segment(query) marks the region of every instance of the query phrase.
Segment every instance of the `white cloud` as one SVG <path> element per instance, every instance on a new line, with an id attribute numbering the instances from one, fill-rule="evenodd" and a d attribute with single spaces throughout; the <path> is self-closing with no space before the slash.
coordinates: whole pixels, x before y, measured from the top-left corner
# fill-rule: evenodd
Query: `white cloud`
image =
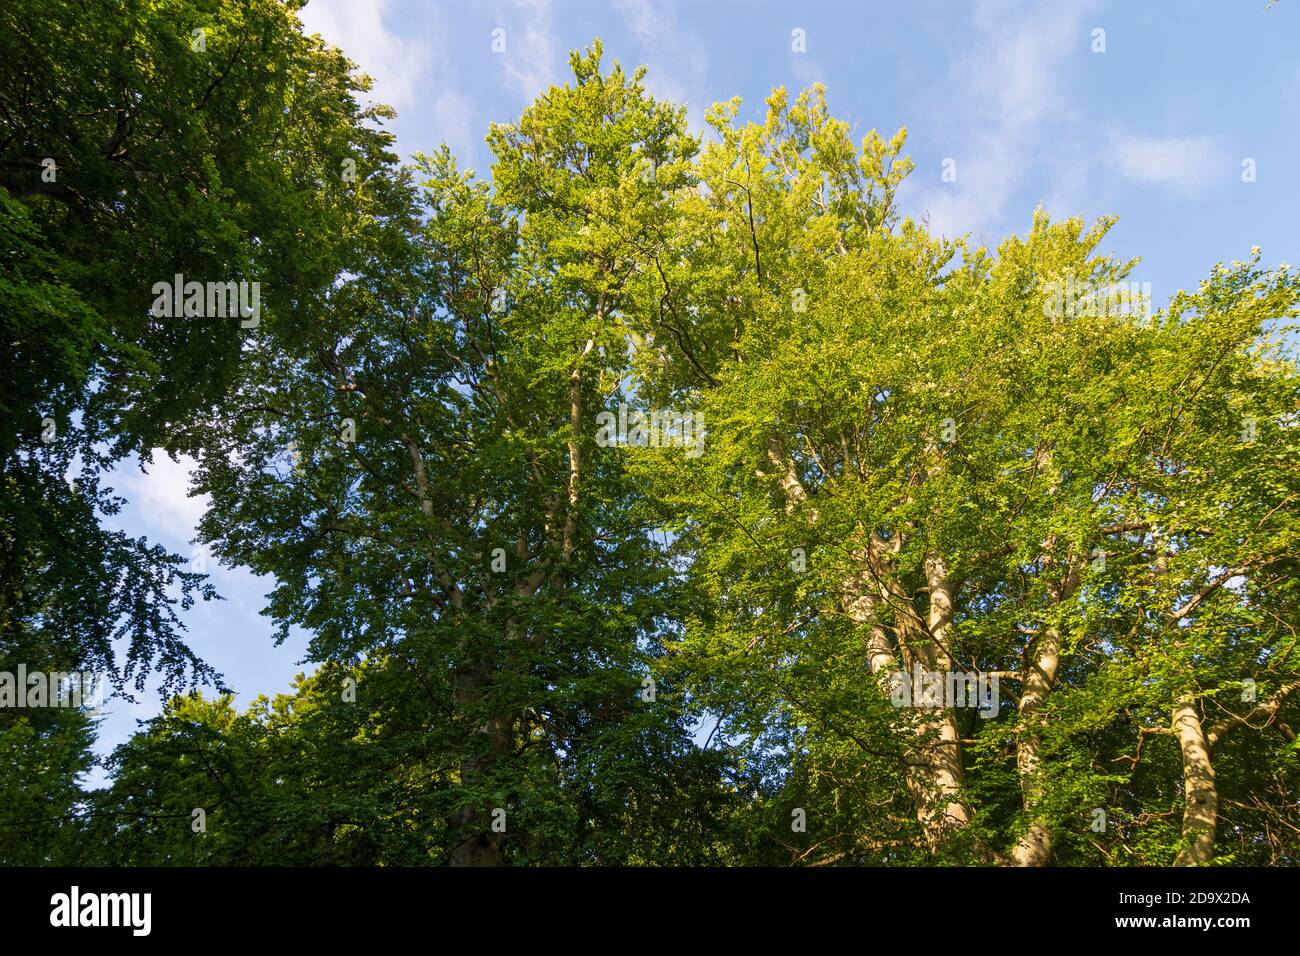
<path id="1" fill-rule="evenodd" d="M 312 0 L 298 13 L 307 33 L 318 33 L 327 41 L 340 49 L 374 80 L 373 94 L 377 100 L 390 104 L 399 111 L 418 102 L 420 90 L 433 58 L 433 46 L 421 39 L 395 34 L 384 25 L 385 15 L 390 5 L 389 0 Z"/>
<path id="2" fill-rule="evenodd" d="M 1230 164 L 1225 154 L 1207 137 L 1168 138 L 1162 139 L 1127 135 L 1114 144 L 1113 155 L 1123 176 L 1141 182 L 1172 186 L 1185 191 L 1194 191 L 1222 177 Z"/>
<path id="3" fill-rule="evenodd" d="M 498 12 L 499 26 L 506 31 L 506 50 L 493 57 L 501 60 L 507 82 L 522 98 L 524 103 L 530 103 L 549 86 L 562 80 L 557 52 L 558 40 L 553 24 L 553 10 L 550 0 L 517 0 L 507 8 Z M 484 44 L 489 43 L 489 37 L 484 37 Z"/>
<path id="4" fill-rule="evenodd" d="M 820 47 L 822 31 L 814 27 L 810 30 L 805 20 L 803 25 L 786 32 L 781 39 L 788 49 L 787 60 L 796 83 L 788 85 L 787 90 L 792 99 L 801 90 L 811 88 L 814 84 L 821 83 L 829 88 L 833 85 L 827 68 L 814 54 Z M 795 50 L 796 29 L 801 32 L 797 35 L 803 44 L 803 49 Z"/>
<path id="5" fill-rule="evenodd" d="M 487 122 L 478 112 L 474 99 L 463 92 L 462 85 L 469 74 L 463 64 L 465 50 L 451 46 L 459 36 L 463 42 L 464 29 L 453 29 L 448 11 L 435 6 L 399 9 L 391 0 L 311 0 L 299 14 L 307 32 L 319 32 L 323 38 L 340 49 L 375 81 L 370 96 L 397 109 L 399 116 L 390 128 L 397 135 L 399 151 L 429 150 L 440 141 L 445 141 L 462 162 L 472 166 L 482 158 L 482 139 Z M 487 53 L 491 37 L 485 32 L 481 37 L 483 54 Z"/>
<path id="6" fill-rule="evenodd" d="M 648 0 L 615 0 L 613 5 L 622 15 L 629 32 L 644 46 L 657 42 L 662 35 L 665 20 L 671 23 L 672 15 L 670 11 L 655 9 Z"/>
<path id="7" fill-rule="evenodd" d="M 172 542 L 189 541 L 194 535 L 197 524 L 208 506 L 209 498 L 205 495 L 190 497 L 190 473 L 197 465 L 192 458 L 182 455 L 178 461 L 172 461 L 162 450 L 157 449 L 152 464 L 146 465 L 148 472 L 123 464 L 114 475 L 113 486 L 128 502 L 133 516 L 166 533 Z"/>
<path id="8" fill-rule="evenodd" d="M 641 59 L 649 66 L 645 83 L 652 95 L 677 105 L 688 105 L 688 126 L 695 135 L 705 135 L 707 128 L 703 121 L 704 109 L 711 104 L 705 88 L 709 64 L 706 46 L 698 37 L 681 29 L 672 9 L 664 4 L 656 5 L 647 0 L 616 0 L 614 7 L 623 17 L 625 25 L 640 49 Z"/>
<path id="9" fill-rule="evenodd" d="M 1060 170 L 1071 166 L 1070 182 L 1080 182 L 1079 143 L 1070 144 L 1071 111 L 1061 83 L 1062 66 L 1072 55 L 1086 51 L 1089 35 L 1083 16 L 1094 4 L 1089 0 L 1032 6 L 1000 0 L 981 0 L 974 10 L 968 55 L 955 62 L 947 79 L 937 87 L 934 109 L 952 118 L 941 154 L 956 161 L 956 183 L 941 182 L 941 167 L 919 168 L 912 178 L 922 189 L 915 202 L 928 217 L 933 230 L 948 235 L 998 229 L 1005 225 L 1006 205 L 1023 182 L 1025 169 L 1047 165 Z"/>

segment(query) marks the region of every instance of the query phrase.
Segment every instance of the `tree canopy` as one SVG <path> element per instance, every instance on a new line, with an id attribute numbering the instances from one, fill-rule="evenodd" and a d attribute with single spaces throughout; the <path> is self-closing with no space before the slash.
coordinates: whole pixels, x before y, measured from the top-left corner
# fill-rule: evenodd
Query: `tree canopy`
<path id="1" fill-rule="evenodd" d="M 157 667 L 169 676 L 167 708 L 110 757 L 111 785 L 85 793 L 74 782 L 89 760 L 89 717 L 65 710 L 0 720 L 0 745 L 18 800 L 0 810 L 0 855 L 7 860 L 181 865 L 808 864 L 1218 865 L 1298 862 L 1297 750 L 1300 373 L 1293 350 L 1300 273 L 1264 266 L 1258 249 L 1160 306 L 1129 283 L 1134 265 L 1098 251 L 1112 223 L 1035 216 L 1030 230 L 990 249 L 939 236 L 898 209 L 907 131 L 853 140 L 818 85 L 793 97 L 774 89 L 763 122 L 742 122 L 739 99 L 711 108 L 707 137 L 594 45 L 570 56 L 572 77 L 486 136 L 494 158 L 487 181 L 463 169 L 445 146 L 400 167 L 348 61 L 301 32 L 290 7 L 276 2 L 191 4 L 134 2 L 111 21 L 74 4 L 63 19 L 6 12 L 0 102 L 7 104 L 0 145 L 0 304 L 11 345 L 4 413 L 2 663 L 115 667 L 114 640 L 130 637 L 117 688 Z M 196 456 L 195 489 L 212 497 L 199 533 L 220 559 L 273 577 L 266 611 L 281 638 L 302 627 L 316 671 L 242 713 L 182 637 L 184 609 L 213 590 L 165 550 L 100 527 L 117 503 L 97 479 L 114 461 L 157 448 Z M 263 284 L 261 323 L 150 315 L 150 285 L 180 272 Z M 88 55 L 79 36 L 116 36 L 114 56 Z M 47 828 L 33 852 L 12 831 L 35 819 Z"/>

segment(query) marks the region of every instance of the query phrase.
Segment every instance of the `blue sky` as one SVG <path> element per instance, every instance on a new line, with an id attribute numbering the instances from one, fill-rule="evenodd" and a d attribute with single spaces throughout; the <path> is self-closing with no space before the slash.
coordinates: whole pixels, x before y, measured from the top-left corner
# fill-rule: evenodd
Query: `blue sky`
<path id="1" fill-rule="evenodd" d="M 1152 0 L 1142 3 L 901 0 L 897 2 L 819 3 L 503 0 L 473 4 L 408 0 L 312 0 L 300 14 L 306 28 L 338 46 L 376 81 L 373 96 L 399 110 L 392 126 L 404 157 L 447 141 L 463 165 L 488 176 L 490 159 L 482 139 L 490 122 L 509 122 L 547 85 L 566 81 L 568 52 L 601 37 L 607 60 L 650 67 L 646 83 L 654 94 L 688 105 L 693 128 L 702 133 L 708 104 L 740 95 L 744 118 L 759 120 L 770 88 L 827 84 L 830 107 L 861 136 L 873 127 L 889 134 L 905 124 L 916 169 L 900 193 L 900 209 L 950 236 L 965 233 L 992 245 L 1009 232 L 1024 232 L 1039 203 L 1054 217 L 1119 215 L 1102 251 L 1143 259 L 1130 279 L 1150 284 L 1156 307 L 1178 288 L 1193 288 L 1215 262 L 1247 258 L 1253 245 L 1261 246 L 1264 264 L 1300 261 L 1300 0 L 1283 0 L 1266 10 L 1267 0 Z M 268 585 L 245 570 L 208 566 L 225 602 L 197 605 L 185 618 L 194 650 L 225 674 L 244 707 L 256 696 L 287 690 L 306 648 L 301 634 L 277 649 L 261 610 Z M 134 466 L 122 467 L 112 483 L 131 503 L 112 524 L 187 554 L 204 502 L 187 496 L 187 465 L 159 457 L 147 476 Z M 135 704 L 111 702 L 97 749 L 107 753 L 160 707 L 155 694 Z M 955 160 L 956 182 L 941 178 L 945 159 Z M 804 30 L 806 52 L 792 50 L 794 30 Z M 493 30 L 504 30 L 505 51 L 493 52 Z M 1243 161 L 1254 160 L 1255 182 L 1243 182 Z"/>

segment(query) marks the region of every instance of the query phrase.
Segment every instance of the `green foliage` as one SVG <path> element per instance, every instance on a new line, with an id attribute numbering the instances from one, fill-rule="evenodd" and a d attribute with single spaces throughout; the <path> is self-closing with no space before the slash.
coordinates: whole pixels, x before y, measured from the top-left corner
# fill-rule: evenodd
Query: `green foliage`
<path id="1" fill-rule="evenodd" d="M 1058 832 L 1057 862 L 1169 862 L 1174 846 L 1135 850 L 1155 809 L 1177 802 L 1178 768 L 1150 786 L 1131 760 L 1139 728 L 1166 729 L 1173 702 L 1191 692 L 1210 721 L 1245 678 L 1258 679 L 1261 701 L 1298 673 L 1295 654 L 1297 369 L 1278 345 L 1300 298 L 1300 276 L 1249 262 L 1218 267 L 1195 294 L 1181 293 L 1148 321 L 1133 309 L 1053 308 L 1053 282 L 1104 288 L 1127 281 L 1133 266 L 1094 254 L 1109 224 L 1052 223 L 1040 212 L 1028 237 L 1007 239 L 994 253 L 932 238 L 910 220 L 892 228 L 890 202 L 902 133 L 887 146 L 869 136 L 858 159 L 807 93 L 789 113 L 778 90 L 764 126 L 730 127 L 737 106 L 713 111 L 721 139 L 700 162 L 705 198 L 684 195 L 672 257 L 693 280 L 689 337 L 658 319 L 674 282 L 648 283 L 641 309 L 649 347 L 637 350 L 647 395 L 696 405 L 710 426 L 704 458 L 657 460 L 646 469 L 695 594 L 683 638 L 671 647 L 686 681 L 747 751 L 788 753 L 782 798 L 790 805 L 818 804 L 822 777 L 865 781 L 835 789 L 837 808 L 792 858 L 889 862 L 892 831 L 881 814 L 868 826 L 830 823 L 907 798 L 902 776 L 910 715 L 887 707 L 871 675 L 871 629 L 852 613 L 884 595 L 876 619 L 905 660 L 936 659 L 932 635 L 907 628 L 931 614 L 926 561 L 941 556 L 956 604 L 939 656 L 962 672 L 1029 672 L 1039 633 L 1063 633 L 1061 676 L 1044 708 L 1042 792 L 1022 812 L 1015 743 L 1031 722 L 1006 705 L 994 721 L 957 714 L 969 791 L 978 798 L 972 832 L 994 849 L 1012 844 L 1031 819 L 1047 818 Z M 1120 824 L 1094 836 L 1081 807 L 1130 808 Z M 1258 851 L 1273 863 L 1294 859 L 1293 843 L 1273 830 Z M 862 170 L 875 177 L 869 186 L 843 186 Z M 1277 737 L 1272 753 L 1294 753 Z"/>
<path id="2" fill-rule="evenodd" d="M 86 797 L 80 786 L 80 777 L 92 768 L 93 722 L 80 711 L 71 709 L 37 709 L 22 711 L 22 716 L 0 723 L 0 861 L 9 866 L 40 866 L 81 865 L 85 860 L 85 848 L 79 841 Z"/>
<path id="3" fill-rule="evenodd" d="M 0 409 L 0 653 L 33 666 L 108 668 L 120 689 L 130 679 L 140 688 L 154 663 L 171 689 L 192 678 L 217 679 L 185 646 L 173 608 L 213 593 L 162 549 L 103 529 L 98 520 L 121 506 L 101 481 L 103 471 L 135 452 L 148 461 L 156 448 L 186 452 L 186 425 L 220 403 L 238 371 L 244 331 L 232 320 L 162 320 L 151 315 L 152 286 L 179 273 L 200 281 L 258 281 L 264 286 L 265 327 L 306 324 L 339 271 L 362 264 L 359 237 L 391 191 L 386 176 L 367 194 L 364 178 L 391 164 L 390 137 L 373 126 L 390 111 L 357 103 L 366 88 L 341 55 L 302 35 L 291 6 L 272 1 L 191 3 L 131 1 L 114 5 L 8 3 L 0 15 L 0 99 L 6 104 L 0 124 L 0 311 L 8 344 L 4 364 L 7 392 Z M 130 636 L 125 661 L 115 658 L 111 642 Z M 344 160 L 356 162 L 357 182 L 343 176 Z"/>
<path id="4" fill-rule="evenodd" d="M 1131 297 L 1094 308 L 1060 292 L 1129 283 L 1138 265 L 1099 253 L 1110 224 L 1046 216 L 992 250 L 938 237 L 896 211 L 906 132 L 852 141 L 818 86 L 793 98 L 775 89 L 763 123 L 739 124 L 739 100 L 709 110 L 710 142 L 690 135 L 683 109 L 649 96 L 640 70 L 604 67 L 600 44 L 571 56 L 573 82 L 547 90 L 513 123 L 490 128 L 491 183 L 462 170 L 445 146 L 399 169 L 346 60 L 301 34 L 289 4 L 135 2 L 109 15 L 81 5 L 0 14 L 1 97 L 32 106 L 6 118 L 0 155 L 0 310 L 12 348 L 4 366 L 2 664 L 114 667 L 114 644 L 130 639 L 116 687 L 163 669 L 168 708 L 110 757 L 111 785 L 83 793 L 92 718 L 74 710 L 0 719 L 6 775 L 0 853 L 7 861 L 153 865 L 946 864 L 1032 861 L 1072 865 L 1164 865 L 1191 849 L 1188 751 L 1170 714 L 1191 713 L 1217 768 L 1217 864 L 1296 863 L 1297 525 L 1300 373 L 1285 344 L 1300 302 L 1297 273 L 1234 262 L 1148 316 Z M 196 489 L 213 499 L 199 532 L 221 560 L 272 576 L 267 612 L 280 637 L 304 628 L 315 673 L 240 713 L 230 697 L 175 693 L 212 674 L 183 644 L 179 611 L 213 592 L 174 555 L 99 527 L 119 504 L 98 479 L 121 456 L 158 448 L 197 456 Z M 264 320 L 257 330 L 149 316 L 150 286 L 175 274 L 262 282 Z M 912 666 L 1001 676 L 997 712 L 893 706 L 890 672 Z M 627 408 L 698 415 L 708 429 L 703 454 L 598 441 L 598 416 Z"/>

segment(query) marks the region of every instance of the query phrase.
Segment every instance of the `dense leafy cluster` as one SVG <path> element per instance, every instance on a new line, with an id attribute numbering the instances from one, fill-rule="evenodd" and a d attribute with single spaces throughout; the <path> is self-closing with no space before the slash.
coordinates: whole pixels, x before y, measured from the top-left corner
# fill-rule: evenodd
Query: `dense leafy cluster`
<path id="1" fill-rule="evenodd" d="M 199 533 L 221 559 L 272 576 L 267 615 L 310 634 L 316 672 L 240 714 L 225 694 L 182 693 L 109 759 L 110 786 L 80 791 L 92 732 L 75 710 L 1 719 L 0 856 L 9 861 L 156 864 L 1296 864 L 1297 753 L 1300 370 L 1284 344 L 1300 302 L 1297 273 L 1234 262 L 1157 310 L 1129 297 L 1062 309 L 1059 289 L 1119 287 L 1135 266 L 1098 253 L 1109 225 L 1036 216 L 1030 231 L 991 250 L 937 237 L 896 210 L 906 132 L 853 142 L 818 87 L 791 99 L 774 90 L 763 123 L 741 123 L 739 100 L 712 108 L 707 142 L 688 131 L 684 110 L 649 96 L 638 72 L 603 66 L 600 44 L 570 58 L 574 77 L 489 134 L 491 180 L 461 170 L 446 148 L 399 168 L 346 60 L 302 35 L 290 9 L 277 2 L 191 4 L 131 2 L 109 23 L 74 5 L 64 18 L 4 16 L 0 305 L 11 346 L 3 411 L 3 578 L 0 662 L 115 667 L 119 688 L 157 666 L 171 681 L 219 680 L 184 647 L 178 610 L 211 590 L 173 555 L 99 527 L 116 502 L 96 477 L 121 457 L 158 448 L 197 456 L 196 489 L 212 497 Z M 148 287 L 179 272 L 261 281 L 266 319 L 258 327 L 150 317 Z M 896 707 L 900 671 L 996 676 L 999 696 L 986 706 Z M 597 416 L 685 412 L 708 428 L 701 455 L 666 442 L 603 442 Z M 120 38 L 111 57 L 77 42 L 96 29 Z M 60 178 L 43 184 L 41 157 L 56 156 Z M 59 422 L 57 442 L 40 438 L 45 416 Z"/>

